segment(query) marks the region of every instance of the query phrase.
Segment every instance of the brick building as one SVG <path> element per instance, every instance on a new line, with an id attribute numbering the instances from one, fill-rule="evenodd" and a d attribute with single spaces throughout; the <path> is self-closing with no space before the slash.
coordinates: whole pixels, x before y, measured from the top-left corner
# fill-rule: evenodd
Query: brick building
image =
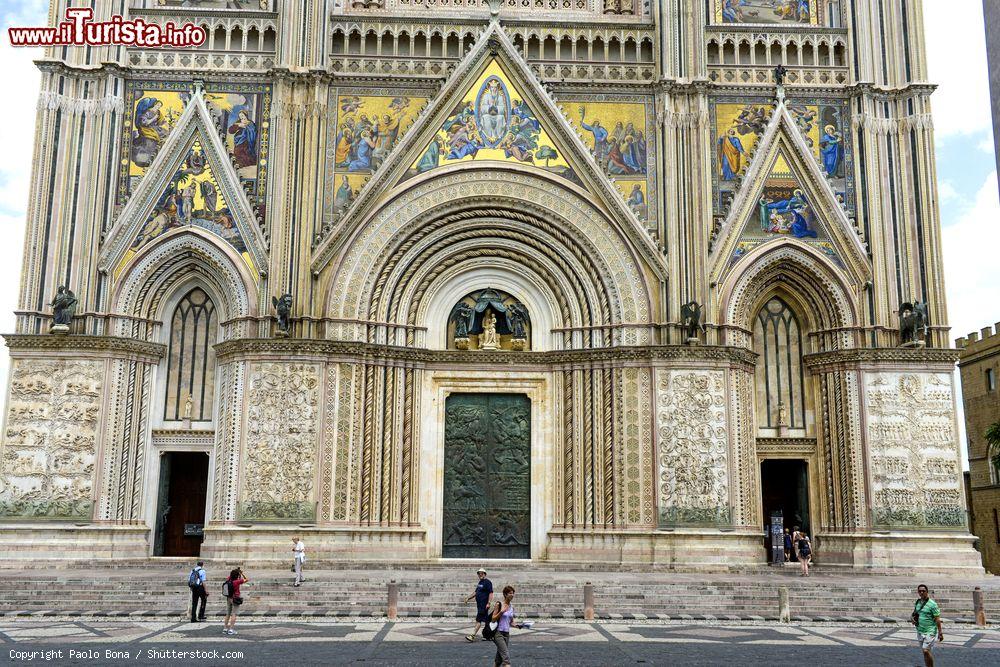
<path id="1" fill-rule="evenodd" d="M 964 405 L 969 457 L 970 527 L 973 533 L 979 537 L 984 567 L 993 574 L 1000 574 L 1000 461 L 994 464 L 993 459 L 1000 454 L 1000 448 L 990 448 L 984 434 L 990 425 L 1000 421 L 1000 321 L 993 328 L 984 327 L 980 333 L 970 333 L 967 337 L 958 339 L 955 344 L 963 351 L 959 362 Z"/>

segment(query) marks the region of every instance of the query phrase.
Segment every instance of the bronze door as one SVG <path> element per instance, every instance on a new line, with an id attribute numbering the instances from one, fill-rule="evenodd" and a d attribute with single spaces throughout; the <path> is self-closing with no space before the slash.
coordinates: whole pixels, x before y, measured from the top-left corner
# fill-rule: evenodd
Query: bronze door
<path id="1" fill-rule="evenodd" d="M 161 494 L 165 492 L 166 503 L 161 512 L 161 530 L 162 550 L 155 555 L 174 556 L 199 556 L 203 535 L 208 476 L 208 455 L 200 452 L 171 452 L 164 455 L 169 460 L 164 462 L 169 466 L 165 482 L 165 488 L 161 486 Z"/>
<path id="2" fill-rule="evenodd" d="M 530 558 L 530 400 L 524 394 L 455 394 L 448 397 L 446 403 L 443 521 L 443 556 L 458 558 Z"/>

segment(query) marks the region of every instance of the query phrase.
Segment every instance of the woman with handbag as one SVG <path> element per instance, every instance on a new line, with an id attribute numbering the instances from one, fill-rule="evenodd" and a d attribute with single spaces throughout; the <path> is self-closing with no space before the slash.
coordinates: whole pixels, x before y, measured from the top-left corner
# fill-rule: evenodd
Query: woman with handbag
<path id="1" fill-rule="evenodd" d="M 232 635 L 238 634 L 235 628 L 235 624 L 239 607 L 244 602 L 239 588 L 249 580 L 240 568 L 236 568 L 231 571 L 230 575 L 223 584 L 223 593 L 227 601 L 227 613 L 224 622 L 223 634 Z"/>
<path id="2" fill-rule="evenodd" d="M 492 639 L 497 648 L 494 663 L 494 667 L 510 667 L 509 650 L 509 641 L 510 631 L 515 613 L 512 601 L 516 589 L 509 585 L 504 587 L 502 604 L 498 602 L 496 607 L 491 616 L 491 620 L 497 623 Z M 494 623 L 487 623 L 488 629 Z M 521 628 L 520 624 L 513 626 Z"/>

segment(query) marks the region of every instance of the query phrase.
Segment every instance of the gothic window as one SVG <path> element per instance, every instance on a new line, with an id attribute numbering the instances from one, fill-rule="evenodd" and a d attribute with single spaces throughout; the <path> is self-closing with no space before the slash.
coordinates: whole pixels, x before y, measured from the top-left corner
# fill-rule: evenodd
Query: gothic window
<path id="1" fill-rule="evenodd" d="M 805 429 L 806 400 L 804 388 L 805 382 L 801 357 L 803 353 L 803 336 L 800 324 L 795 314 L 785 301 L 774 296 L 763 307 L 754 321 L 754 348 L 759 355 L 756 370 L 758 428 L 774 428 Z"/>
<path id="2" fill-rule="evenodd" d="M 195 288 L 182 298 L 175 308 L 170 322 L 163 420 L 168 421 L 180 421 L 186 417 L 186 405 L 190 396 L 191 402 L 190 418 L 194 422 L 212 421 L 215 360 L 214 346 L 217 340 L 218 319 L 214 305 L 209 296 L 199 288 Z"/>

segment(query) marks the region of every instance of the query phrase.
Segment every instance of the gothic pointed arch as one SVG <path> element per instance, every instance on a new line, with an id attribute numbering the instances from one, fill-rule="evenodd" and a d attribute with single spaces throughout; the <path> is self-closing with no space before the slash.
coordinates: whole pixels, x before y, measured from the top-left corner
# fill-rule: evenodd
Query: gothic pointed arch
<path id="1" fill-rule="evenodd" d="M 215 127 L 201 91 L 194 93 L 179 120 L 108 234 L 99 255 L 99 268 L 117 282 L 133 257 L 145 246 L 158 243 L 167 233 L 179 228 L 199 229 L 211 234 L 232 248 L 255 277 L 266 270 L 266 242 L 224 144 Z"/>
<path id="2" fill-rule="evenodd" d="M 583 140 L 520 55 L 502 28 L 494 21 L 479 37 L 476 43 L 411 127 L 333 225 L 323 230 L 317 243 L 311 270 L 317 274 L 331 263 L 346 243 L 404 188 L 418 187 L 421 182 L 460 170 L 488 168 L 492 170 L 532 171 L 544 176 L 559 189 L 574 189 L 585 193 L 597 204 L 598 214 L 613 225 L 617 233 L 655 274 L 666 281 L 667 269 L 663 255 L 641 221 L 625 202 L 620 191 L 597 164 Z M 499 132 L 484 126 L 480 134 L 487 159 L 462 161 L 454 165 L 440 165 L 424 170 L 418 168 L 444 127 L 467 107 L 479 118 L 491 117 L 490 105 L 482 99 L 488 94 L 504 100 L 504 109 L 511 108 L 506 122 L 532 127 L 533 137 L 530 161 L 524 147 L 512 143 L 504 144 Z"/>
<path id="3" fill-rule="evenodd" d="M 781 101 L 774 110 L 764 133 L 754 148 L 752 158 L 728 214 L 713 243 L 709 259 L 710 281 L 722 283 L 746 254 L 759 247 L 779 243 L 784 239 L 794 239 L 822 254 L 856 286 L 871 280 L 872 268 L 865 246 L 794 121 L 785 103 Z"/>
<path id="4" fill-rule="evenodd" d="M 168 306 L 171 297 L 191 286 L 198 286 L 212 298 L 220 323 L 236 319 L 237 323 L 227 337 L 247 334 L 239 329 L 241 323 L 258 313 L 256 278 L 241 257 L 227 244 L 211 233 L 197 228 L 179 228 L 166 233 L 157 243 L 148 245 L 131 257 L 121 271 L 109 299 L 109 311 L 133 317 L 120 325 L 125 328 L 134 328 L 144 321 L 166 322 L 171 316 Z M 136 331 L 120 331 L 117 335 L 134 335 Z"/>
<path id="5" fill-rule="evenodd" d="M 332 336 L 392 344 L 440 346 L 441 341 L 426 341 L 424 332 L 440 319 L 427 304 L 451 275 L 485 267 L 513 278 L 509 291 L 529 295 L 537 312 L 546 312 L 545 325 L 532 327 L 541 337 L 556 333 L 541 349 L 650 343 L 650 323 L 659 315 L 655 294 L 658 275 L 584 194 L 559 185 L 560 178 L 516 166 L 501 171 L 480 164 L 449 170 L 399 191 L 344 243 L 326 284 L 329 315 L 342 322 Z"/>
<path id="6" fill-rule="evenodd" d="M 820 251 L 798 239 L 782 239 L 758 247 L 739 259 L 720 288 L 720 317 L 726 329 L 726 344 L 751 347 L 754 318 L 770 299 L 776 295 L 793 304 L 803 326 L 816 336 L 811 344 L 816 350 L 854 347 L 857 343 L 850 332 L 860 321 L 857 295 L 839 269 Z"/>

